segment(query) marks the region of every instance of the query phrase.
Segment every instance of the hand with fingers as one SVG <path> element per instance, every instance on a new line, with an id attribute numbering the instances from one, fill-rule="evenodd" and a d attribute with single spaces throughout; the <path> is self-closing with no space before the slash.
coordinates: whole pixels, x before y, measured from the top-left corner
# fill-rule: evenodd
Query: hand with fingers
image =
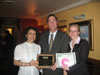
<path id="1" fill-rule="evenodd" d="M 36 66 L 37 68 L 38 64 L 38 61 L 34 60 L 33 60 L 30 62 L 31 66 Z"/>
<path id="2" fill-rule="evenodd" d="M 64 71 L 63 70 L 64 74 L 64 75 L 68 75 L 67 71 L 69 71 L 69 67 L 66 65 L 67 66 L 62 66 L 62 67 Z"/>
<path id="3" fill-rule="evenodd" d="M 69 71 L 69 67 L 66 65 L 67 66 L 62 66 L 62 67 L 65 71 Z"/>
<path id="4" fill-rule="evenodd" d="M 54 67 L 51 67 L 52 70 L 56 70 L 57 66 L 57 63 L 56 63 L 52 66 Z"/>

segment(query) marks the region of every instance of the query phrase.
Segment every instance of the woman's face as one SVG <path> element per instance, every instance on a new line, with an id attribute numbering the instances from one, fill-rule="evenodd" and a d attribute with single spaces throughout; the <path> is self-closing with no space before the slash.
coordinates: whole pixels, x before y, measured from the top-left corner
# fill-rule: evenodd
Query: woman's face
<path id="1" fill-rule="evenodd" d="M 35 41 L 36 37 L 36 31 L 35 31 L 31 29 L 27 32 L 26 36 L 27 40 L 27 41 L 31 43 Z"/>
<path id="2" fill-rule="evenodd" d="M 72 26 L 70 27 L 69 36 L 73 39 L 75 39 L 79 36 L 80 32 L 78 31 L 78 27 L 76 26 Z"/>

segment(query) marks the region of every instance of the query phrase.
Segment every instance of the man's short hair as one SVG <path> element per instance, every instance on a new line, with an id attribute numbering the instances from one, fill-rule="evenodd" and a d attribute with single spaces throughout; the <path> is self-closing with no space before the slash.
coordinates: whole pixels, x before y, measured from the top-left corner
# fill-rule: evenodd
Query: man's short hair
<path id="1" fill-rule="evenodd" d="M 57 22 L 58 20 L 58 19 L 55 14 L 49 14 L 47 18 L 47 22 L 48 24 L 49 17 L 53 16 L 56 20 Z"/>

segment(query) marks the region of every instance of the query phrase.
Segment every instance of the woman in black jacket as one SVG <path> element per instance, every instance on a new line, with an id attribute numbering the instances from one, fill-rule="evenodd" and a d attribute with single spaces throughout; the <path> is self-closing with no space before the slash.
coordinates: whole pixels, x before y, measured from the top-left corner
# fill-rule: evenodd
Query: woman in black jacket
<path id="1" fill-rule="evenodd" d="M 75 52 L 76 56 L 76 64 L 75 65 L 71 67 L 66 67 L 68 66 L 64 67 L 63 66 L 64 71 L 68 72 L 65 74 L 72 75 L 89 75 L 87 64 L 89 51 L 89 46 L 88 42 L 84 39 L 81 39 L 79 35 L 80 35 L 80 27 L 76 24 L 72 24 L 74 25 L 70 25 L 69 30 L 69 35 L 71 38 L 72 39 L 70 43 L 69 41 L 69 45 L 68 52 Z"/>

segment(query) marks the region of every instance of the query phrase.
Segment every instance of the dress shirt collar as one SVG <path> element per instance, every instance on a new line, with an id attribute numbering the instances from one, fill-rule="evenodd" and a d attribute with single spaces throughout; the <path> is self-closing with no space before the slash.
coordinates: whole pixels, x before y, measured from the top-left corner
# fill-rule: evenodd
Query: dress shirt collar
<path id="1" fill-rule="evenodd" d="M 79 44 L 81 39 L 78 35 L 78 37 L 75 43 L 75 44 Z M 71 39 L 71 42 L 69 42 L 71 50 L 71 53 L 73 49 L 72 44 L 73 39 L 72 41 Z"/>
<path id="2" fill-rule="evenodd" d="M 48 44 L 50 41 L 51 34 L 53 34 L 53 41 L 55 38 L 58 30 L 57 29 L 54 33 L 50 32 L 49 35 Z"/>
<path id="3" fill-rule="evenodd" d="M 76 42 L 75 43 L 75 44 L 79 44 L 81 39 L 78 35 Z M 72 39 L 70 43 L 69 41 L 70 45 L 72 43 Z"/>
<path id="4" fill-rule="evenodd" d="M 56 30 L 56 31 L 52 33 L 53 32 L 50 32 L 50 36 L 52 34 L 55 36 L 58 30 Z"/>
<path id="5" fill-rule="evenodd" d="M 30 47 L 31 47 L 35 44 L 33 43 L 29 43 L 26 41 L 25 43 Z"/>

